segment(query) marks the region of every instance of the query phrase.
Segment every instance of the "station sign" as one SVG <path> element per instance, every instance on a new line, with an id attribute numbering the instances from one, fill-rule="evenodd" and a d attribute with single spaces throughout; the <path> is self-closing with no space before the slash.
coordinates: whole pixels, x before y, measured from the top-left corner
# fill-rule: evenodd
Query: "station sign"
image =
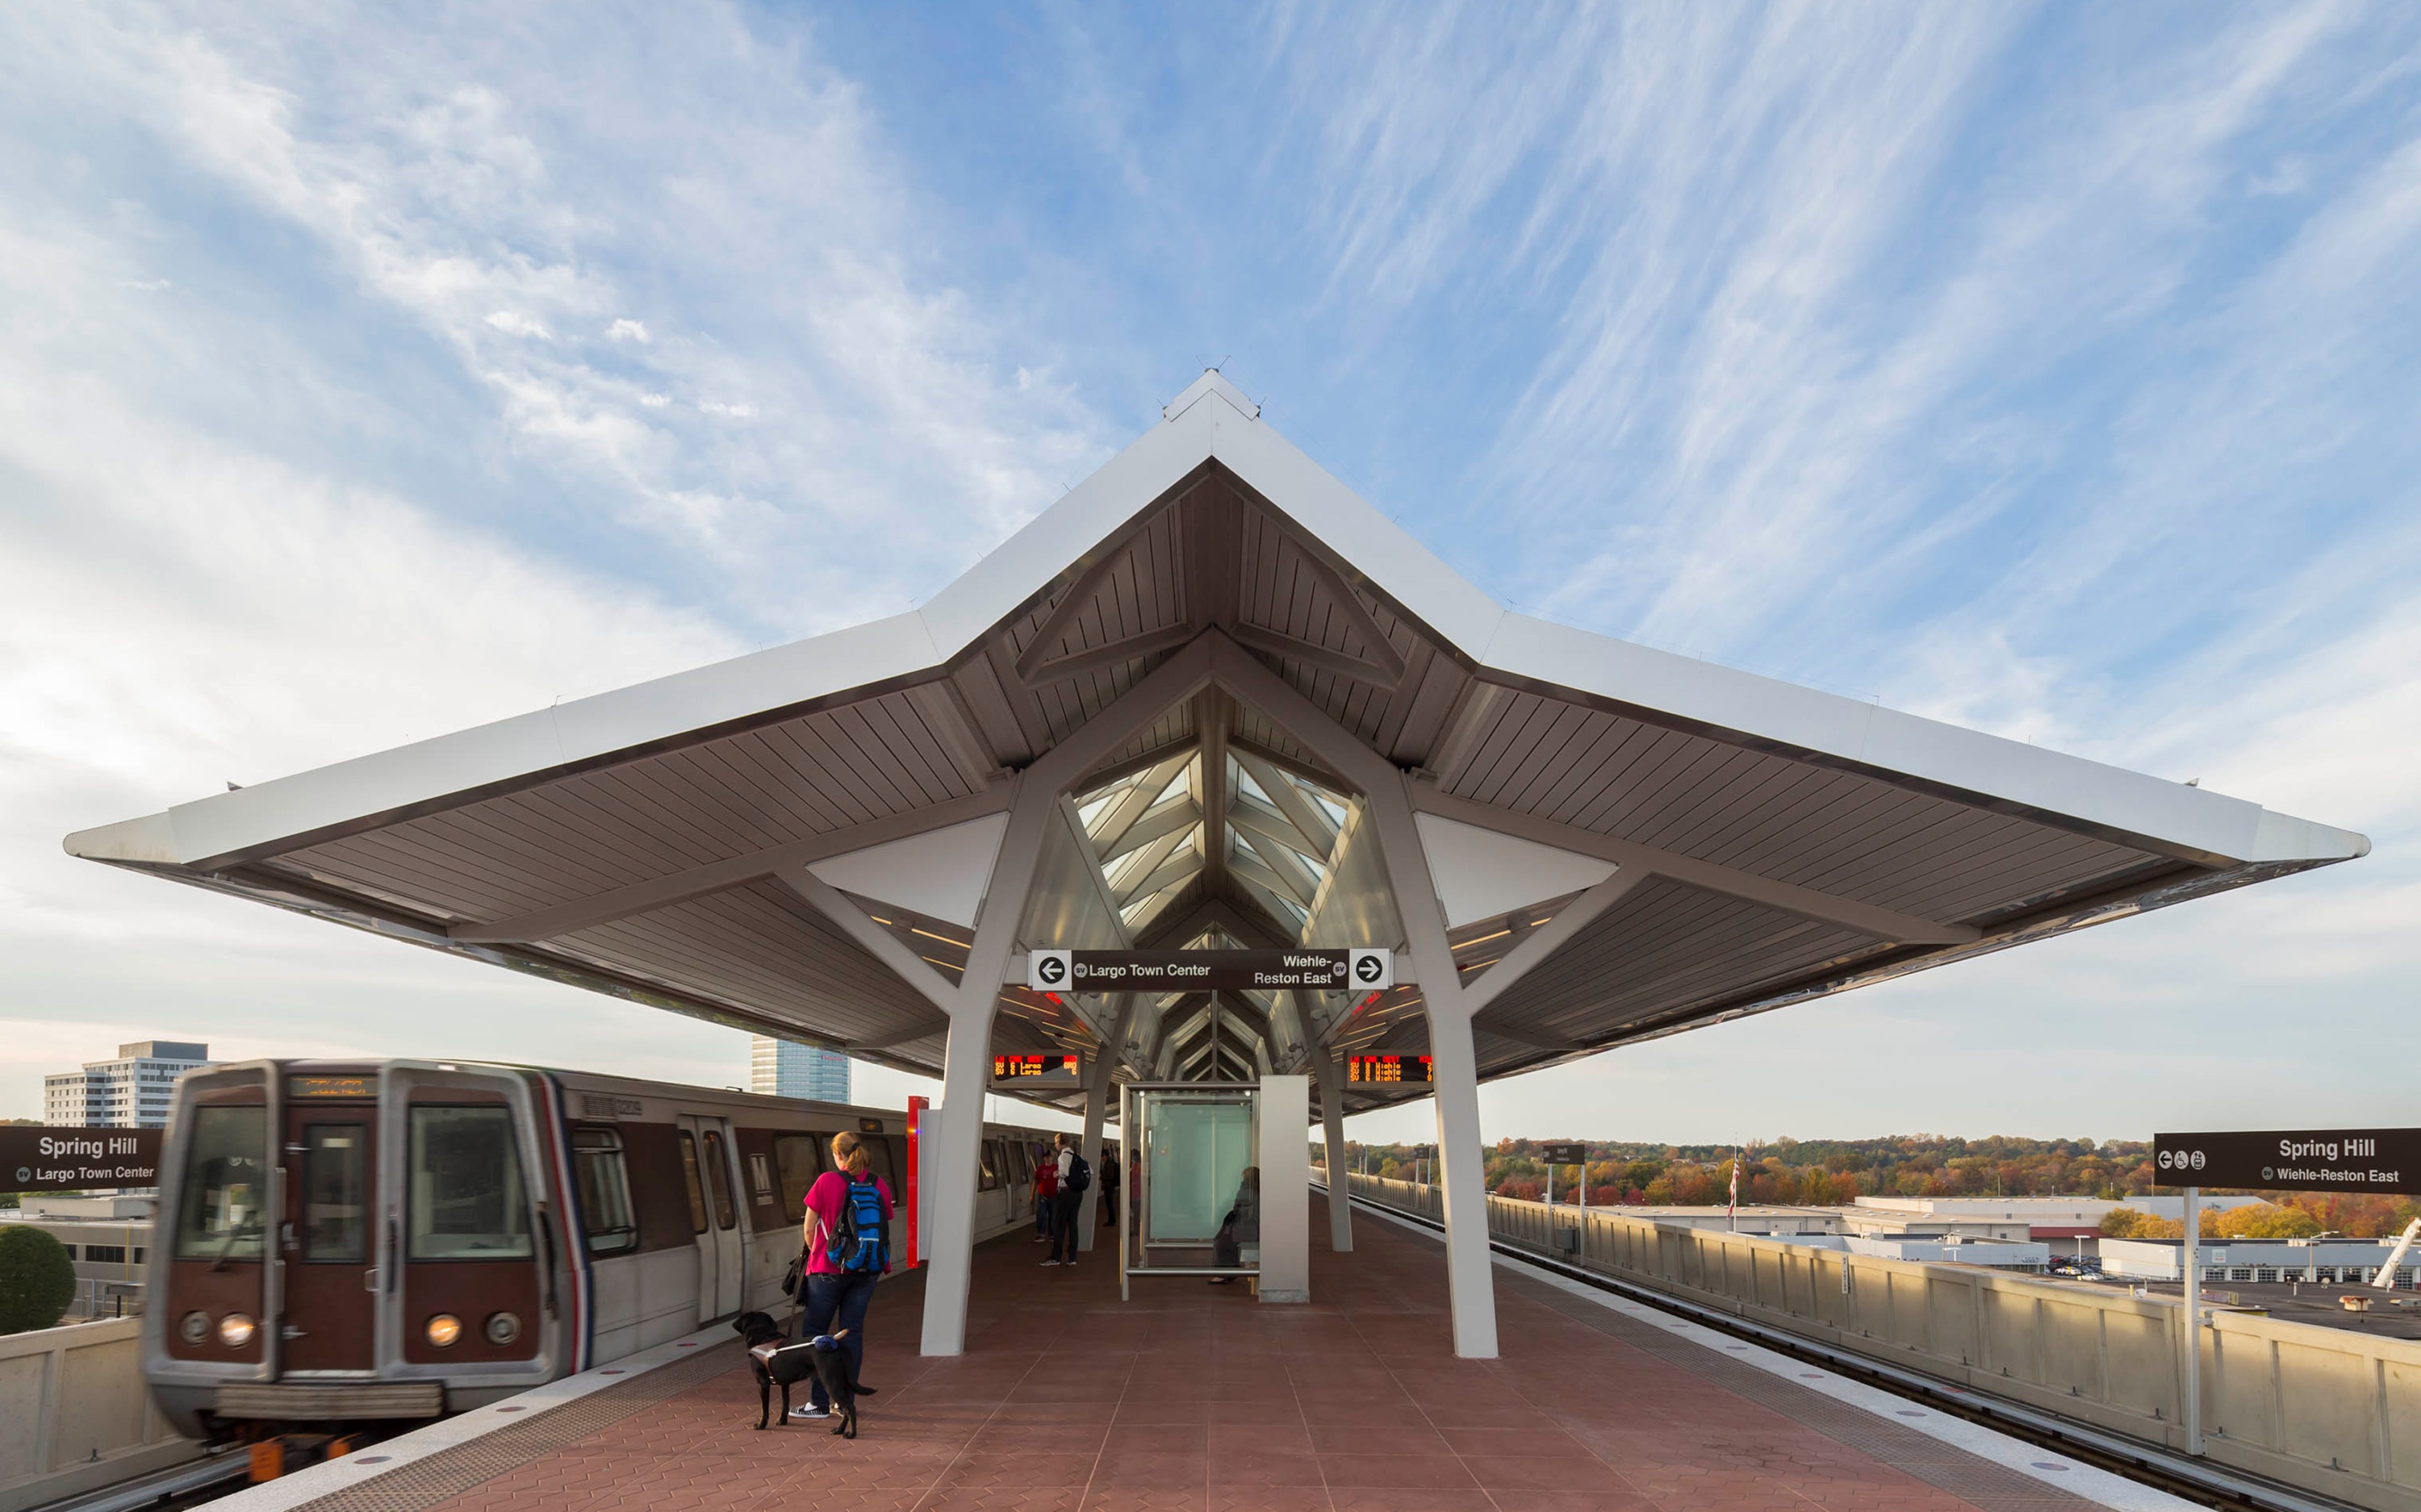
<path id="1" fill-rule="evenodd" d="M 1586 1146 L 1583 1142 L 1545 1144 L 1539 1146 L 1539 1161 L 1550 1165 L 1585 1165 L 1587 1161 Z"/>
<path id="2" fill-rule="evenodd" d="M 1427 1055 L 1376 1054 L 1348 1056 L 1347 1067 L 1349 1083 L 1428 1084 L 1433 1082 L 1432 1058 Z"/>
<path id="3" fill-rule="evenodd" d="M 164 1130 L 148 1129 L 19 1126 L 0 1128 L 0 1191 L 18 1192 L 72 1192 L 104 1188 L 145 1188 L 157 1186 Z"/>
<path id="4" fill-rule="evenodd" d="M 2384 1194 L 2421 1194 L 2421 1129 L 2158 1133 L 2153 1141 L 2156 1179 L 2163 1185 L 2359 1192 Z"/>
<path id="5" fill-rule="evenodd" d="M 1072 1083 L 1081 1081 L 1081 1057 L 1077 1055 L 994 1055 L 992 1062 L 992 1078 L 994 1082 L 1059 1082 Z"/>
<path id="6" fill-rule="evenodd" d="M 1036 991 L 1065 992 L 1270 990 L 1378 991 L 1395 985 L 1392 950 L 1304 948 L 1289 950 L 1039 950 L 1029 953 L 1026 986 Z"/>

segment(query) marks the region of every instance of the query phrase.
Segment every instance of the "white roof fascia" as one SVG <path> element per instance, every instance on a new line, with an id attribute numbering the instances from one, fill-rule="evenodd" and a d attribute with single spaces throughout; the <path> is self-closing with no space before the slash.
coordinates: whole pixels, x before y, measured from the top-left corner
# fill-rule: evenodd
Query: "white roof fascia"
<path id="1" fill-rule="evenodd" d="M 1216 458 L 1357 572 L 1470 659 L 1520 678 L 1554 684 L 2220 855 L 2252 862 L 2344 859 L 2368 852 L 2364 836 L 2265 812 L 2249 803 L 1508 612 L 1260 420 L 1255 403 L 1210 370 L 1164 411 L 1167 416 L 913 613 L 846 629 L 544 709 L 178 805 L 159 814 L 70 834 L 65 850 L 87 859 L 189 865 L 624 752 L 850 690 L 936 672 L 1074 566 L 1083 566 L 1143 509 L 1207 459 Z"/>
<path id="2" fill-rule="evenodd" d="M 1594 694 L 1726 730 L 2016 803 L 2208 853 L 2249 863 L 2348 859 L 2368 853 L 2368 841 L 2357 834 L 2268 813 L 2256 803 L 2080 757 L 1509 612 L 1488 650 L 1483 669 Z"/>
<path id="3" fill-rule="evenodd" d="M 930 668 L 940 661 L 922 619 L 912 614 L 879 620 L 574 701 L 173 806 L 164 814 L 73 834 L 64 843 L 69 853 L 86 858 L 188 865 L 587 760 Z"/>

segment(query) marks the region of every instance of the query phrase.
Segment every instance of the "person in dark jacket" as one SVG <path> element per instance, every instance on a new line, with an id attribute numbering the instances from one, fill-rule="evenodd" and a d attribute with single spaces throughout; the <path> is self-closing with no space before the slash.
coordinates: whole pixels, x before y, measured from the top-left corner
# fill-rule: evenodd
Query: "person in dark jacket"
<path id="1" fill-rule="evenodd" d="M 1234 1204 L 1212 1240 L 1214 1265 L 1227 1270 L 1242 1267 L 1242 1247 L 1258 1242 L 1258 1172 L 1257 1167 L 1247 1167 L 1242 1173 Z M 1231 1284 L 1233 1276 L 1210 1277 L 1210 1285 Z"/>
<path id="2" fill-rule="evenodd" d="M 1101 1169 L 1099 1179 L 1102 1226 L 1115 1226 L 1117 1219 L 1120 1171 L 1115 1149 L 1105 1145 L 1102 1151 Z"/>

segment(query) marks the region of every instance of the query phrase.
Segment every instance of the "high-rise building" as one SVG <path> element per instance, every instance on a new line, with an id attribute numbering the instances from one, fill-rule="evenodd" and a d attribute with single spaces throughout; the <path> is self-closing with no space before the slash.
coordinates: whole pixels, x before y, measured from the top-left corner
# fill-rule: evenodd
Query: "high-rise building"
<path id="1" fill-rule="evenodd" d="M 51 1126 L 162 1128 L 166 1122 L 174 1083 L 186 1072 L 210 1064 L 207 1045 L 188 1042 L 148 1041 L 119 1045 L 116 1058 L 86 1063 L 81 1070 L 45 1076 L 44 1123 Z"/>
<path id="2" fill-rule="evenodd" d="M 758 1035 L 752 1041 L 752 1091 L 758 1094 L 832 1102 L 848 1102 L 851 1091 L 851 1063 L 845 1052 Z"/>

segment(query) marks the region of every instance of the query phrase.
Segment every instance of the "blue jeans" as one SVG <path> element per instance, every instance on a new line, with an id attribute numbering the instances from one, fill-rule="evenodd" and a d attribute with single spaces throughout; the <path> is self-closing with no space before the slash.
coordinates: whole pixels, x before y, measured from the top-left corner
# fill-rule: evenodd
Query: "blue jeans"
<path id="1" fill-rule="evenodd" d="M 847 1329 L 840 1342 L 849 1364 L 851 1380 L 856 1380 L 864 1351 L 864 1321 L 879 1278 L 871 1272 L 811 1273 L 808 1277 L 800 1333 L 801 1341 Z M 811 1386 L 810 1398 L 814 1406 L 829 1409 L 832 1405 L 819 1378 Z"/>

